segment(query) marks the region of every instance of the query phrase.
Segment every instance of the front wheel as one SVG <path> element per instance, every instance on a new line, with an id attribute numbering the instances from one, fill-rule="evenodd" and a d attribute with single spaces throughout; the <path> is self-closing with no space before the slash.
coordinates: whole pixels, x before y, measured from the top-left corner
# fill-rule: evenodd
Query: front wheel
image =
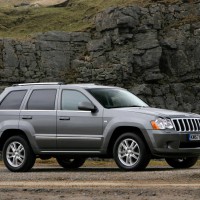
<path id="1" fill-rule="evenodd" d="M 115 161 L 119 168 L 120 168 L 127 171 L 135 170 L 133 171 L 141 170 L 145 169 L 148 164 L 150 160 L 150 155 L 147 149 L 145 144 L 141 138 L 135 134 L 133 133 L 126 133 L 122 135 L 116 140 L 113 150 L 113 153 Z"/>
<path id="2" fill-rule="evenodd" d="M 76 157 L 78 158 L 71 158 L 64 156 L 58 156 L 56 159 L 60 166 L 66 169 L 75 169 L 80 167 L 84 164 L 86 159 L 84 158 Z"/>
<path id="3" fill-rule="evenodd" d="M 198 157 L 185 157 L 181 158 L 165 158 L 166 162 L 172 167 L 178 169 L 185 168 L 189 168 L 195 165 L 198 160 Z"/>
<path id="4" fill-rule="evenodd" d="M 5 165 L 10 171 L 15 172 L 24 172 L 30 170 L 33 166 L 35 162 L 36 157 L 33 152 L 29 145 L 24 137 L 18 136 L 12 136 L 14 137 L 10 137 L 6 142 L 3 148 L 3 160 Z"/>

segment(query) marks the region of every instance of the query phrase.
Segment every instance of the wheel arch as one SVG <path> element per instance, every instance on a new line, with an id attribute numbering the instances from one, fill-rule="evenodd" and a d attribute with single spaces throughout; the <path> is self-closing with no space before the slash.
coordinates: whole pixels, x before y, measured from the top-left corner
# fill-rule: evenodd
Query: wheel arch
<path id="1" fill-rule="evenodd" d="M 3 147 L 5 143 L 10 137 L 15 136 L 20 136 L 24 138 L 25 140 L 26 138 L 26 140 L 31 148 L 32 148 L 32 147 L 27 136 L 24 131 L 23 131 L 19 129 L 8 129 L 4 131 L 1 136 L 0 141 L 0 151 L 4 150 L 3 149 Z"/>
<path id="2" fill-rule="evenodd" d="M 121 127 L 117 127 L 113 132 L 110 138 L 107 148 L 107 153 L 108 155 L 112 155 L 114 145 L 116 141 L 122 134 L 130 132 L 130 133 L 134 133 L 138 136 L 144 141 L 145 145 L 147 148 L 149 152 L 151 152 L 148 144 L 141 130 L 139 129 L 141 128 L 129 126 L 119 126 Z"/>

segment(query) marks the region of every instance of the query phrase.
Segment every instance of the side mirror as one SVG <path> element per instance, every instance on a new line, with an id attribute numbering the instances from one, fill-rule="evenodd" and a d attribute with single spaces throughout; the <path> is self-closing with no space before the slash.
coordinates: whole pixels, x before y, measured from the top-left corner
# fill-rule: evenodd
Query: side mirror
<path id="1" fill-rule="evenodd" d="M 92 103 L 88 102 L 80 102 L 78 105 L 78 109 L 80 110 L 87 111 L 96 112 L 97 110 L 97 109 Z"/>

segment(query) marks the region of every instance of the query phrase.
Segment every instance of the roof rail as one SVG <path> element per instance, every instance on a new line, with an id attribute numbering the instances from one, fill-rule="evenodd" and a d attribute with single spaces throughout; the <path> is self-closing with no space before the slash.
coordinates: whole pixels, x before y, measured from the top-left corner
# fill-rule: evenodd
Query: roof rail
<path id="1" fill-rule="evenodd" d="M 13 84 L 13 86 L 23 86 L 36 85 L 62 85 L 65 83 L 61 82 L 41 82 L 39 83 L 27 83 Z"/>

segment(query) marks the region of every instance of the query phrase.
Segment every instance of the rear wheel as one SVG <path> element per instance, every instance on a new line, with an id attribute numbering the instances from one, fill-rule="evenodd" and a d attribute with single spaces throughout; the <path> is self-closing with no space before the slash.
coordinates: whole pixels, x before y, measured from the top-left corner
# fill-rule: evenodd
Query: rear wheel
<path id="1" fill-rule="evenodd" d="M 178 169 L 185 168 L 189 168 L 195 165 L 198 159 L 198 157 L 185 157 L 181 158 L 165 158 L 166 162 L 172 167 Z"/>
<path id="2" fill-rule="evenodd" d="M 122 135 L 116 140 L 113 151 L 113 153 L 116 164 L 122 169 L 128 171 L 132 170 L 136 171 L 137 170 L 141 170 L 145 169 L 148 164 L 150 160 L 150 155 L 147 149 L 145 144 L 141 138 L 135 134 L 133 133 L 126 133 Z"/>
<path id="3" fill-rule="evenodd" d="M 36 157 L 26 140 L 26 139 L 20 136 L 12 136 L 14 137 L 10 137 L 6 142 L 3 148 L 3 160 L 5 165 L 10 171 L 15 172 L 24 172 L 30 170 L 33 166 L 35 162 Z"/>
<path id="4" fill-rule="evenodd" d="M 71 158 L 64 156 L 58 156 L 56 159 L 60 166 L 66 169 L 75 169 L 80 167 L 84 164 L 86 159 L 84 158 L 77 157 L 75 158 Z"/>

